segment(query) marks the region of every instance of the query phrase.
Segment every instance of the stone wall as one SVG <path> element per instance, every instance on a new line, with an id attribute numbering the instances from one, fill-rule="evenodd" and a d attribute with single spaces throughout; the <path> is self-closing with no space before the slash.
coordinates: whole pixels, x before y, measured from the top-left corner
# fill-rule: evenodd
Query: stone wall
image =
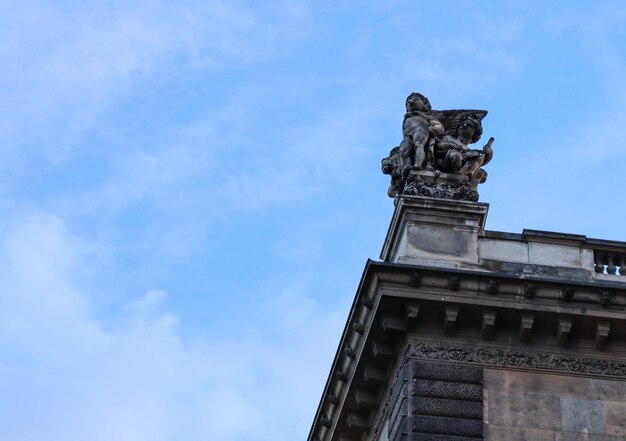
<path id="1" fill-rule="evenodd" d="M 626 439 L 626 382 L 613 380 L 517 371 L 484 369 L 484 440 L 499 441 L 571 441 L 578 440 L 601 441 L 617 441 Z"/>
<path id="2" fill-rule="evenodd" d="M 483 400 L 482 377 L 483 371 L 481 367 L 458 365 L 446 363 L 428 362 L 406 359 L 405 363 L 399 371 L 390 394 L 387 407 L 389 411 L 386 422 L 387 432 L 380 438 L 392 441 L 482 441 L 483 425 Z"/>

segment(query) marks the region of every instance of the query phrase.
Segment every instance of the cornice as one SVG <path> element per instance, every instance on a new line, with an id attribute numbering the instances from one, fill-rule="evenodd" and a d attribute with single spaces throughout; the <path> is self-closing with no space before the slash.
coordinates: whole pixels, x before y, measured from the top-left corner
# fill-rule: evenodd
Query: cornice
<path id="1" fill-rule="evenodd" d="M 355 434 L 369 432 L 394 366 L 401 356 L 409 335 L 415 351 L 411 356 L 438 357 L 442 360 L 504 368 L 549 370 L 572 374 L 621 377 L 626 370 L 626 290 L 623 285 L 604 281 L 556 281 L 550 278 L 520 275 L 367 261 L 308 439 L 323 441 L 356 439 Z M 438 338 L 440 346 L 415 346 L 415 337 L 425 332 Z"/>

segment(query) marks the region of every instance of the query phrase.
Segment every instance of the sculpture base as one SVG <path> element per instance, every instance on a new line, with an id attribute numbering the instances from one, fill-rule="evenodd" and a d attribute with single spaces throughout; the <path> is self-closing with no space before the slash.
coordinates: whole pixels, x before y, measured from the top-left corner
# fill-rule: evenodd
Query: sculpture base
<path id="1" fill-rule="evenodd" d="M 472 188 L 469 178 L 466 175 L 442 173 L 438 171 L 416 170 L 411 170 L 407 176 L 403 194 L 408 195 L 457 200 L 477 202 L 479 198 L 478 192 Z"/>
<path id="2" fill-rule="evenodd" d="M 473 268 L 479 264 L 478 248 L 479 232 L 484 229 L 489 205 L 482 203 L 418 197 L 404 196 L 397 199 L 398 203 L 394 212 L 380 258 L 386 262 L 444 266 Z"/>

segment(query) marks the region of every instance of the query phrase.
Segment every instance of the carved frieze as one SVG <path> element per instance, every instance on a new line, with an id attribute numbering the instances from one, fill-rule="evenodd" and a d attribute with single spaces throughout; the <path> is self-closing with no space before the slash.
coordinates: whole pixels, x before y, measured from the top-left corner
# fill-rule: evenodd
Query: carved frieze
<path id="1" fill-rule="evenodd" d="M 440 361 L 457 362 L 487 366 L 545 370 L 576 374 L 587 374 L 612 377 L 626 378 L 626 362 L 621 360 L 613 360 L 605 358 L 598 358 L 548 352 L 497 348 L 437 343 L 418 343 L 412 345 L 409 350 L 409 357 Z"/>

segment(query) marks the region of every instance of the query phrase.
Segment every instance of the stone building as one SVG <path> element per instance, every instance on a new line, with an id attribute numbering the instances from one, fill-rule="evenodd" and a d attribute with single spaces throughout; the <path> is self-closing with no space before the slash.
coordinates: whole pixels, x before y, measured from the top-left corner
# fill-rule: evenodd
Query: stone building
<path id="1" fill-rule="evenodd" d="M 478 154 L 459 146 L 462 162 L 451 168 L 441 158 L 451 156 L 445 136 L 463 126 L 442 115 L 446 112 L 466 113 L 479 111 L 431 111 L 429 102 L 419 116 L 427 124 L 443 120 L 441 132 L 431 130 L 426 141 L 403 128 L 403 141 L 404 159 L 393 154 L 383 160 L 383 171 L 393 178 L 389 194 L 394 197 L 396 206 L 379 261 L 367 261 L 309 436 L 309 441 L 467 441 L 480 440 L 515 441 L 609 441 L 626 440 L 626 242 L 586 238 L 582 235 L 526 230 L 519 234 L 485 230 L 488 204 L 478 202 L 477 186 L 487 174 L 480 167 L 491 159 L 493 138 Z M 412 110 L 408 99 L 405 122 Z M 424 147 L 425 155 L 414 153 Z"/>

